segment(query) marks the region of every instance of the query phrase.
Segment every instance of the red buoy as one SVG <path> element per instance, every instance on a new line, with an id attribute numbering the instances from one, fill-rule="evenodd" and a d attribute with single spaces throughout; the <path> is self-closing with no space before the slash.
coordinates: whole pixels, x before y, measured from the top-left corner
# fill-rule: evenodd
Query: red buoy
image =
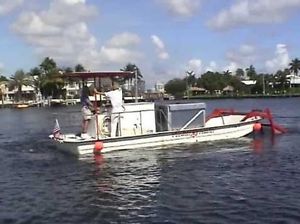
<path id="1" fill-rule="evenodd" d="M 103 142 L 99 141 L 96 141 L 94 147 L 94 153 L 100 153 L 103 148 Z"/>
<path id="2" fill-rule="evenodd" d="M 258 132 L 262 130 L 262 127 L 261 123 L 258 122 L 253 125 L 253 130 L 256 132 Z"/>

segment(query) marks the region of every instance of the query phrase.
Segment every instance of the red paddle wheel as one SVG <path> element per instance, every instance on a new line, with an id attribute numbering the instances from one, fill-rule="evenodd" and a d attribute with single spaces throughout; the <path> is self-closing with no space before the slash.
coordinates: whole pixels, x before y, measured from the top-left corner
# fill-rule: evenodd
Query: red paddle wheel
<path id="1" fill-rule="evenodd" d="M 260 117 L 264 119 L 268 120 L 269 123 L 265 124 L 265 123 L 260 124 L 264 127 L 270 127 L 272 134 L 280 134 L 288 132 L 286 131 L 288 130 L 274 122 L 273 117 L 269 108 L 265 109 L 264 111 L 258 110 L 252 110 L 251 112 L 247 113 L 236 112 L 232 109 L 227 109 L 217 108 L 208 116 L 207 121 L 212 118 L 217 117 L 228 115 L 245 115 L 243 119 L 240 121 L 244 121 L 252 117 Z"/>

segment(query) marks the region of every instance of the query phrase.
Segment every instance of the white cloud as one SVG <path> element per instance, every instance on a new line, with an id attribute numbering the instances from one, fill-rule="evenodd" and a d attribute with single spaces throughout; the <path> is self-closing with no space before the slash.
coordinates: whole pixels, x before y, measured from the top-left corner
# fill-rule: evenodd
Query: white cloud
<path id="1" fill-rule="evenodd" d="M 238 64 L 234 62 L 230 62 L 228 65 L 223 68 L 223 71 L 227 71 L 227 70 L 231 72 L 231 73 L 235 73 L 235 72 L 239 66 L 238 65 Z"/>
<path id="2" fill-rule="evenodd" d="M 86 5 L 84 1 L 74 0 L 55 0 L 50 3 L 48 10 L 37 12 L 23 12 L 12 26 L 13 31 L 25 39 L 25 41 L 32 45 L 41 58 L 48 56 L 50 56 L 62 63 L 84 63 L 79 61 L 80 57 L 85 56 L 92 63 L 95 58 L 91 58 L 92 54 L 88 52 L 93 52 L 96 49 L 97 45 L 95 38 L 90 32 L 87 26 L 86 22 L 96 14 L 95 8 L 91 6 Z M 76 13 L 65 13 L 68 12 L 73 12 L 76 11 Z"/>
<path id="3" fill-rule="evenodd" d="M 95 7 L 90 5 L 88 5 L 82 0 L 54 0 L 50 3 L 49 10 L 47 11 L 42 11 L 39 15 L 45 23 L 50 24 L 55 26 L 66 27 L 71 24 L 73 24 L 80 21 L 87 21 L 91 18 L 97 15 L 97 11 Z"/>
<path id="4" fill-rule="evenodd" d="M 202 61 L 199 59 L 193 59 L 189 60 L 187 67 L 187 71 L 188 70 L 194 71 L 196 75 L 197 75 L 201 74 L 202 70 Z"/>
<path id="5" fill-rule="evenodd" d="M 245 55 L 249 55 L 253 53 L 255 49 L 254 46 L 246 44 L 240 46 L 240 50 L 241 54 Z"/>
<path id="6" fill-rule="evenodd" d="M 216 62 L 214 61 L 210 61 L 209 66 L 205 69 L 206 73 L 208 71 L 214 72 L 217 71 L 218 67 Z"/>
<path id="7" fill-rule="evenodd" d="M 156 35 L 152 35 L 151 38 L 154 45 L 155 45 L 158 58 L 162 59 L 163 60 L 168 59 L 169 57 L 169 55 L 165 48 L 163 41 L 157 36 Z"/>
<path id="8" fill-rule="evenodd" d="M 123 48 L 109 47 L 104 46 L 101 48 L 100 55 L 102 56 L 103 62 L 110 63 L 114 63 L 118 64 L 132 62 L 130 61 L 135 61 L 139 60 L 142 56 L 139 52 L 135 51 L 131 51 L 133 50 L 127 48 Z"/>
<path id="9" fill-rule="evenodd" d="M 12 11 L 23 4 L 24 0 L 0 0 L 0 16 L 3 15 L 10 13 Z"/>
<path id="10" fill-rule="evenodd" d="M 257 58 L 256 48 L 254 46 L 247 44 L 243 44 L 237 49 L 231 50 L 226 53 L 226 59 L 231 62 L 240 67 L 246 67 L 254 63 L 256 63 L 255 62 Z"/>
<path id="11" fill-rule="evenodd" d="M 83 4 L 87 1 L 83 0 L 61 0 L 67 4 L 71 4 L 70 5 L 79 3 L 83 3 Z"/>
<path id="12" fill-rule="evenodd" d="M 185 17 L 189 17 L 195 14 L 198 10 L 200 6 L 201 0 L 158 0 L 166 6 L 170 13 L 174 14 L 173 15 Z"/>
<path id="13" fill-rule="evenodd" d="M 142 54 L 137 51 L 136 48 L 140 42 L 140 38 L 137 34 L 125 32 L 126 33 L 122 33 L 114 35 L 111 39 L 106 42 L 108 43 L 101 47 L 100 55 L 101 57 L 102 63 L 108 64 L 109 63 L 122 64 L 130 62 L 135 62 L 142 58 Z"/>
<path id="14" fill-rule="evenodd" d="M 100 47 L 95 36 L 90 31 L 87 24 L 97 13 L 96 8 L 86 4 L 85 0 L 53 0 L 50 4 L 48 10 L 36 12 L 23 12 L 12 26 L 12 30 L 19 35 L 34 48 L 36 53 L 42 58 L 49 56 L 59 63 L 66 65 L 73 65 L 79 63 L 83 64 L 88 69 L 100 69 L 104 66 L 124 66 L 117 63 L 129 62 L 129 60 L 137 60 L 142 56 L 133 49 L 140 41 L 139 35 L 131 33 L 122 33 L 114 36 L 104 45 Z"/>
<path id="15" fill-rule="evenodd" d="M 62 32 L 62 27 L 56 26 L 52 25 L 54 24 L 47 23 L 43 20 L 44 19 L 34 12 L 28 12 L 20 15 L 18 21 L 12 26 L 14 31 L 23 35 L 28 38 L 32 38 L 34 36 L 38 38 L 38 36 L 43 37 L 48 35 L 52 35 L 61 34 Z"/>
<path id="16" fill-rule="evenodd" d="M 276 23 L 285 21 L 292 13 L 290 12 L 295 11 L 300 8 L 300 0 L 244 0 L 239 0 L 228 9 L 223 10 L 214 18 L 207 23 L 212 28 L 220 30 L 224 30 L 240 26 L 248 25 L 253 24 L 259 24 L 266 23 L 264 24 L 272 23 Z"/>
<path id="17" fill-rule="evenodd" d="M 160 39 L 158 36 L 154 35 L 151 36 L 153 42 L 156 46 L 158 49 L 162 49 L 162 51 L 165 47 L 164 44 Z"/>
<path id="18" fill-rule="evenodd" d="M 273 59 L 269 60 L 267 60 L 265 64 L 268 72 L 276 72 L 277 70 L 286 68 L 290 61 L 288 50 L 286 45 L 284 44 L 277 44 L 276 47 L 275 56 Z"/>
<path id="19" fill-rule="evenodd" d="M 134 46 L 140 43 L 140 37 L 137 35 L 133 33 L 124 32 L 124 33 L 119 34 L 112 37 L 108 43 L 109 46 L 118 47 L 130 46 Z"/>

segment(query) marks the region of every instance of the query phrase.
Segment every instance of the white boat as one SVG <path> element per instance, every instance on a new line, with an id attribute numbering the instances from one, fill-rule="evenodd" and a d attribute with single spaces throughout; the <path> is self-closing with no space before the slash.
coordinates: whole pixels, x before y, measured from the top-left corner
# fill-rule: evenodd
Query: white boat
<path id="1" fill-rule="evenodd" d="M 30 105 L 25 103 L 19 103 L 21 104 L 17 104 L 16 103 L 15 108 L 20 109 L 28 108 Z"/>
<path id="2" fill-rule="evenodd" d="M 117 137 L 110 137 L 109 124 L 110 126 L 110 118 L 109 114 L 100 114 L 94 115 L 88 128 L 88 137 L 83 138 L 74 134 L 62 134 L 58 137 L 50 136 L 58 148 L 70 153 L 78 155 L 90 155 L 96 152 L 104 153 L 119 150 L 145 148 L 161 147 L 182 144 L 188 144 L 200 142 L 230 139 L 239 138 L 247 135 L 255 131 L 255 125 L 265 119 L 261 114 L 248 115 L 252 113 L 223 113 L 211 117 L 206 120 L 205 113 L 205 103 L 184 103 L 180 104 L 166 103 L 132 103 L 125 105 L 125 111 L 119 114 L 119 125 Z"/>
<path id="3" fill-rule="evenodd" d="M 79 155 L 91 155 L 99 152 L 104 153 L 119 150 L 143 148 L 156 148 L 181 144 L 191 144 L 201 142 L 230 139 L 239 138 L 247 135 L 262 128 L 260 122 L 266 118 L 270 120 L 271 127 L 275 130 L 283 132 L 285 130 L 277 126 L 273 123 L 271 115 L 269 111 L 263 112 L 257 111 L 253 111 L 246 113 L 235 112 L 231 110 L 216 110 L 207 118 L 205 111 L 206 107 L 205 103 L 197 102 L 187 102 L 164 101 L 153 103 L 145 103 L 141 102 L 124 104 L 124 111 L 117 113 L 118 120 L 117 137 L 111 137 L 110 128 L 110 118 L 111 114 L 108 112 L 93 115 L 88 127 L 87 135 L 84 137 L 73 134 L 63 134 L 49 135 L 58 148 L 72 154 Z"/>

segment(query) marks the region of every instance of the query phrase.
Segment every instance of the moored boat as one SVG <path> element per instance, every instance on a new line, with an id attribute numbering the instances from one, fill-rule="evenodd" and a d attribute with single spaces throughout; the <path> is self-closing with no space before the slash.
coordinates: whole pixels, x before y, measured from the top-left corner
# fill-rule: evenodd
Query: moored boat
<path id="1" fill-rule="evenodd" d="M 19 103 L 21 104 L 17 104 L 16 103 L 15 108 L 20 109 L 28 108 L 30 105 L 25 103 Z"/>

